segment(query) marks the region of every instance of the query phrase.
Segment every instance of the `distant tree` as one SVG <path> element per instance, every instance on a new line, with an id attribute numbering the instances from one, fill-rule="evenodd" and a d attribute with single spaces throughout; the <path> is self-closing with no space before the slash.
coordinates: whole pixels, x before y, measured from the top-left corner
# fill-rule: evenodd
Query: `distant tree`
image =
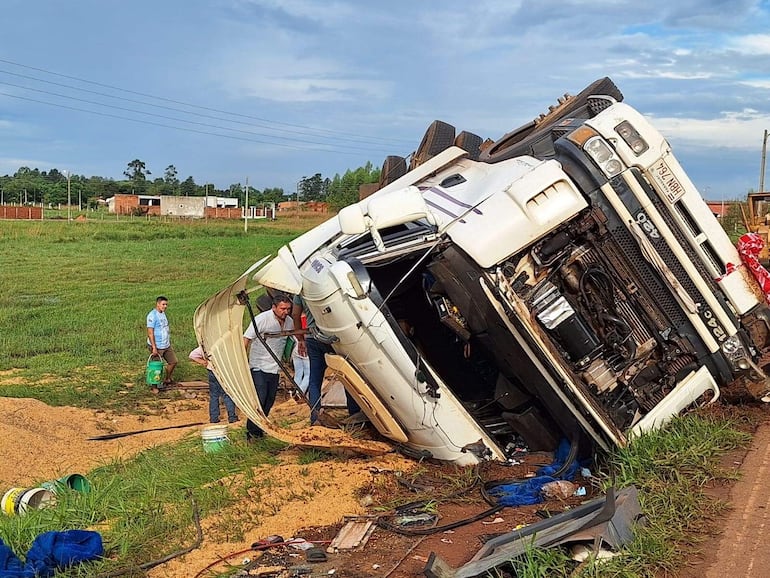
<path id="1" fill-rule="evenodd" d="M 127 169 L 123 173 L 129 180 L 137 182 L 142 181 L 146 181 L 146 177 L 152 173 L 146 169 L 146 164 L 142 161 L 138 159 L 135 159 L 127 164 Z"/>
<path id="2" fill-rule="evenodd" d="M 338 174 L 330 181 L 328 194 L 326 198 L 327 202 L 333 210 L 338 210 L 359 200 L 359 188 L 362 184 L 375 183 L 379 181 L 380 172 L 380 168 L 374 168 L 370 161 L 363 166 L 351 171 L 351 170 L 346 171 L 342 177 Z"/>
<path id="3" fill-rule="evenodd" d="M 721 220 L 721 223 L 723 227 L 728 234 L 736 234 L 740 231 L 741 233 L 745 231 L 742 215 L 742 201 L 738 199 L 728 201 L 725 213 Z M 747 212 L 745 206 L 743 210 Z"/>
<path id="4" fill-rule="evenodd" d="M 261 202 L 266 204 L 273 203 L 278 203 L 286 200 L 285 192 L 283 188 L 267 188 L 263 190 L 261 198 Z"/>
<path id="5" fill-rule="evenodd" d="M 173 186 L 179 185 L 179 180 L 177 177 L 177 170 L 174 165 L 169 165 L 165 170 L 163 179 L 166 184 Z"/>
<path id="6" fill-rule="evenodd" d="M 227 196 L 230 198 L 235 198 L 239 199 L 239 206 L 245 206 L 244 202 L 245 198 L 243 187 L 240 183 L 233 183 L 228 187 L 227 192 Z"/>
<path id="7" fill-rule="evenodd" d="M 179 187 L 179 191 L 181 195 L 186 196 L 196 196 L 197 187 L 192 176 L 190 176 L 183 181 Z"/>
<path id="8" fill-rule="evenodd" d="M 317 173 L 311 177 L 303 177 L 298 184 L 298 194 L 301 201 L 318 201 L 323 200 L 325 196 L 324 183 L 321 173 Z"/>
<path id="9" fill-rule="evenodd" d="M 127 168 L 123 174 L 130 180 L 131 189 L 138 193 L 144 192 L 148 189 L 147 182 L 147 178 L 151 173 L 146 167 L 145 163 L 139 159 L 135 159 L 128 163 Z"/>

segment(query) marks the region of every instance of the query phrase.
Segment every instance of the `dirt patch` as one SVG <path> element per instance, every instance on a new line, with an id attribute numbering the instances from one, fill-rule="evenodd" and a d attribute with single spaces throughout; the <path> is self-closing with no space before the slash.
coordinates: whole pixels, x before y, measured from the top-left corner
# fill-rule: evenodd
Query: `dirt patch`
<path id="1" fill-rule="evenodd" d="M 70 473 L 83 473 L 118 459 L 128 458 L 149 447 L 175 441 L 197 432 L 195 427 L 156 431 L 105 441 L 89 441 L 88 438 L 115 432 L 124 432 L 208 422 L 208 416 L 204 401 L 200 399 L 171 401 L 153 415 L 120 415 L 106 412 L 68 407 L 51 407 L 37 400 L 22 398 L 0 398 L 0 409 L 3 419 L 0 423 L 0 454 L 5 457 L 0 462 L 0 489 L 12 487 L 26 487 Z"/>

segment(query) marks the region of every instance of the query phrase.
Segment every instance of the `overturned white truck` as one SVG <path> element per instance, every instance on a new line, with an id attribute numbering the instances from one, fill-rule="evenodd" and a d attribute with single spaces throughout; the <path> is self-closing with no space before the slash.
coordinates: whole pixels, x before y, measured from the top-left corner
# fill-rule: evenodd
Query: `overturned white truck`
<path id="1" fill-rule="evenodd" d="M 264 417 L 253 391 L 241 339 L 244 308 L 234 296 L 252 283 L 303 296 L 322 335 L 335 349 L 327 359 L 378 431 L 412 454 L 467 464 L 486 459 L 504 460 L 523 442 L 533 449 L 553 449 L 561 438 L 604 446 L 625 444 L 630 436 L 659 426 L 688 406 L 717 399 L 720 387 L 742 377 L 759 399 L 770 387 L 759 359 L 767 347 L 770 319 L 764 296 L 729 239 L 677 161 L 664 137 L 638 112 L 626 104 L 609 79 L 602 79 L 545 117 L 503 137 L 479 155 L 451 146 L 375 193 L 283 247 L 272 261 L 258 264 L 234 284 L 202 304 L 196 315 L 196 329 L 224 386 L 245 413 L 280 437 L 280 430 Z"/>

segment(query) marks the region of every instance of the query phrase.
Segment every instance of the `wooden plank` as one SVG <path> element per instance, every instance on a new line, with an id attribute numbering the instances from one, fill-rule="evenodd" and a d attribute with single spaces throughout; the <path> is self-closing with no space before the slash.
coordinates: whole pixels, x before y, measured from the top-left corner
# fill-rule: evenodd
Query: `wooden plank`
<path id="1" fill-rule="evenodd" d="M 336 553 L 342 550 L 362 549 L 375 529 L 376 516 L 347 516 L 343 518 L 346 522 L 332 541 L 327 549 L 328 553 Z"/>

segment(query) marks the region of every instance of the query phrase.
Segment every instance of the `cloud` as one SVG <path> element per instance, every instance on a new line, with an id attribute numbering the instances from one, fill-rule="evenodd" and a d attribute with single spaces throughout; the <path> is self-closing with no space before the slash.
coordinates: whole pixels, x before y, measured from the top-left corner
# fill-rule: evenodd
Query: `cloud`
<path id="1" fill-rule="evenodd" d="M 300 58 L 295 55 L 285 54 L 265 54 L 249 58 L 226 70 L 219 70 L 218 75 L 231 95 L 240 98 L 257 98 L 268 101 L 305 103 L 316 102 L 350 101 L 363 98 L 380 98 L 391 91 L 391 83 L 360 77 L 356 78 L 351 70 L 345 70 L 335 62 L 321 58 Z"/>
<path id="2" fill-rule="evenodd" d="M 349 24 L 360 17 L 361 7 L 344 2 L 336 1 L 326 1 L 321 3 L 313 0 L 237 0 L 232 4 L 237 11 L 261 14 L 287 25 L 292 21 L 298 22 L 305 21 L 324 26 L 332 26 L 338 24 Z"/>
<path id="3" fill-rule="evenodd" d="M 731 38 L 727 44 L 728 48 L 740 53 L 753 56 L 764 55 L 770 54 L 770 34 L 750 34 Z"/>
<path id="4" fill-rule="evenodd" d="M 655 127 L 668 138 L 673 139 L 684 145 L 753 151 L 758 150 L 758 141 L 761 142 L 764 130 L 770 126 L 770 115 L 751 109 L 747 109 L 742 111 L 724 112 L 717 118 L 703 119 L 689 118 L 659 117 L 651 114 L 647 115 Z"/>
<path id="5" fill-rule="evenodd" d="M 4 157 L 0 157 L 0 174 L 14 174 L 20 167 L 37 168 L 41 170 L 46 170 L 57 165 L 47 160 Z"/>

